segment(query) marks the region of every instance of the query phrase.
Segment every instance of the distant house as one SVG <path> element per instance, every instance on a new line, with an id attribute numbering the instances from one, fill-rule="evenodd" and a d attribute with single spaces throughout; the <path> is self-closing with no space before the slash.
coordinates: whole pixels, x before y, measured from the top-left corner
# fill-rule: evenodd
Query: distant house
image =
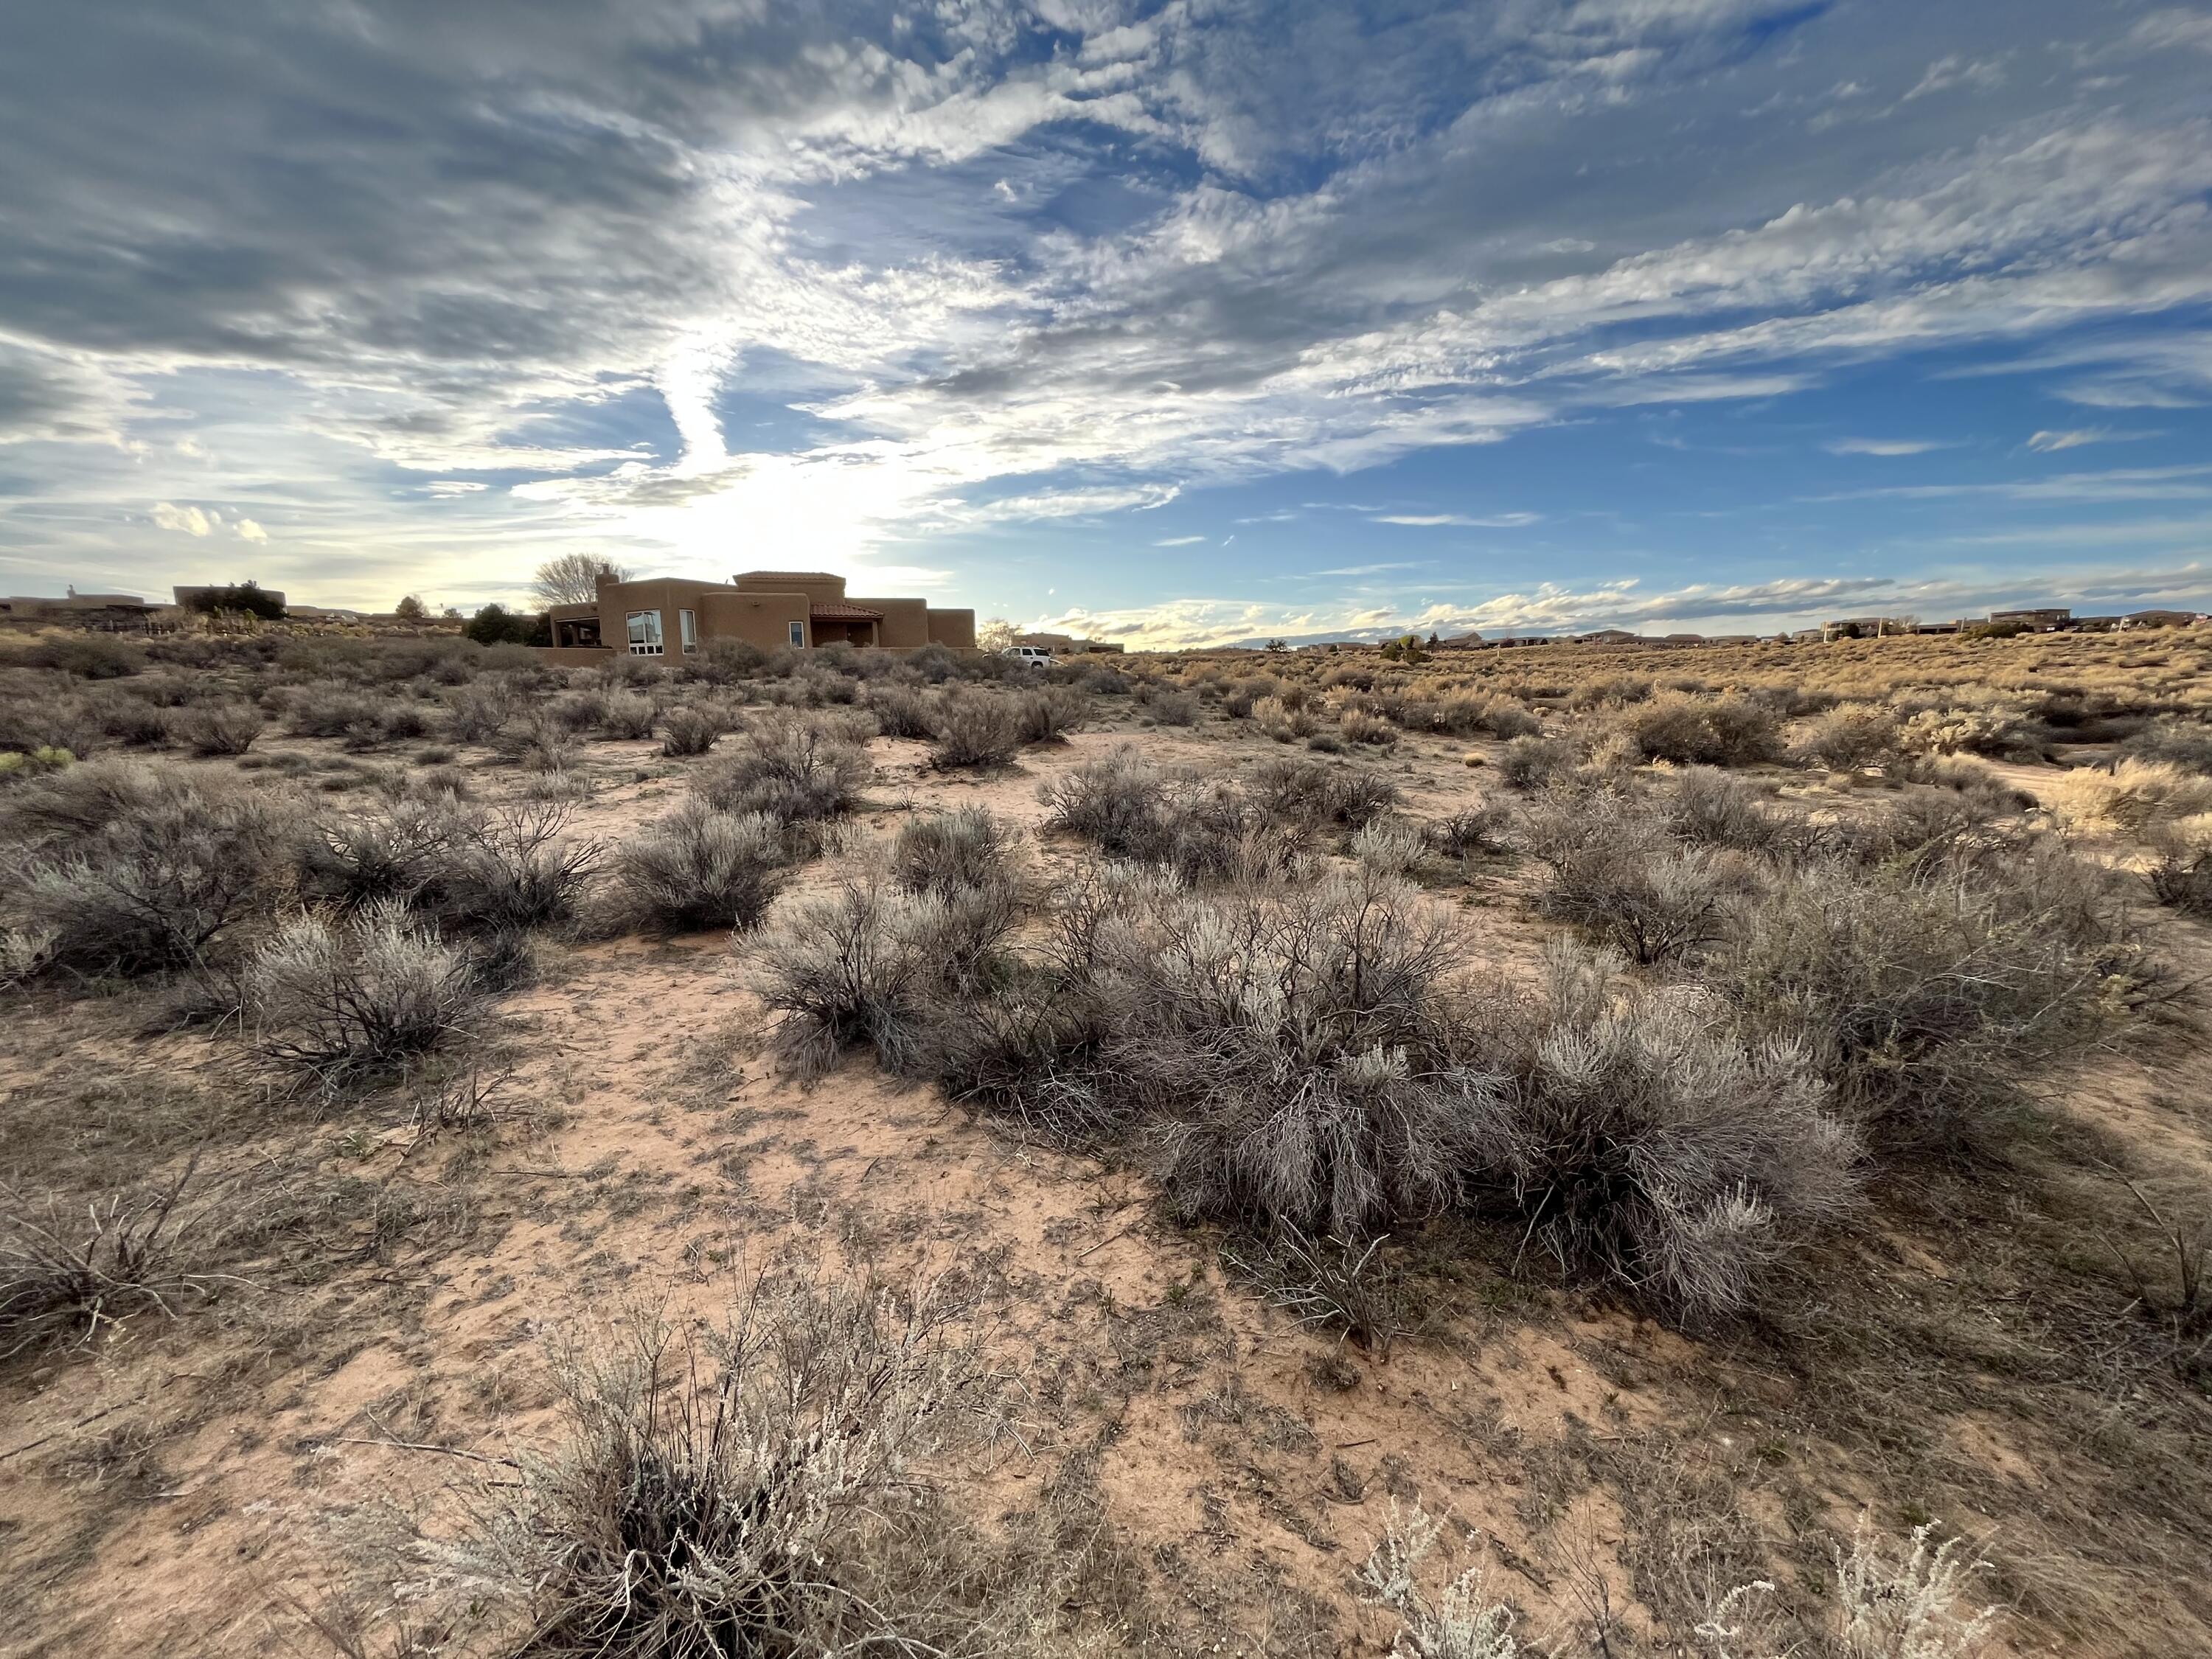
<path id="1" fill-rule="evenodd" d="M 1677 632 L 1662 636 L 1662 643 L 1681 646 L 1702 645 L 1708 642 L 1704 635 L 1692 632 Z"/>
<path id="2" fill-rule="evenodd" d="M 347 609 L 326 607 L 303 604 L 287 606 L 288 615 L 294 619 L 354 623 L 361 622 L 366 613 Z"/>
<path id="3" fill-rule="evenodd" d="M 2062 607 L 2044 607 L 1992 611 L 1987 620 L 1990 626 L 2018 625 L 2037 632 L 2054 632 L 2066 628 L 2071 621 L 2071 609 Z"/>
<path id="4" fill-rule="evenodd" d="M 973 610 L 934 608 L 919 598 L 859 598 L 847 596 L 845 578 L 826 572 L 755 571 L 738 574 L 728 585 L 672 577 L 623 580 L 601 576 L 594 601 L 553 606 L 547 614 L 555 648 L 655 657 L 686 655 L 722 638 L 766 648 L 812 649 L 835 643 L 865 648 L 912 649 L 932 644 L 973 649 L 975 637 Z"/>
<path id="5" fill-rule="evenodd" d="M 2198 620 L 2197 613 L 2168 610 L 2147 610 L 2124 615 L 2118 618 L 2118 627 L 2122 629 L 2191 626 Z"/>
<path id="6" fill-rule="evenodd" d="M 1706 637 L 1704 643 L 1712 646 L 1737 646 L 1758 643 L 1760 636 L 1748 634 L 1737 634 Z"/>
<path id="7" fill-rule="evenodd" d="M 1121 653 L 1126 648 L 1118 642 L 1098 641 L 1058 633 L 1029 632 L 1016 635 L 1014 645 L 1043 649 L 1056 656 L 1095 653 Z"/>
<path id="8" fill-rule="evenodd" d="M 1574 635 L 1574 642 L 1583 644 L 1634 643 L 1638 641 L 1639 636 L 1631 632 L 1617 629 L 1606 629 Z"/>
<path id="9" fill-rule="evenodd" d="M 71 586 L 62 597 L 16 595 L 0 599 L 0 614 L 18 617 L 48 615 L 95 620 L 108 618 L 141 619 L 152 608 L 141 596 L 117 593 L 80 593 Z"/>
<path id="10" fill-rule="evenodd" d="M 1558 636 L 1547 635 L 1527 635 L 1520 636 L 1508 635 L 1500 637 L 1497 643 L 1502 648 L 1531 647 L 1553 645 L 1558 642 Z"/>
<path id="11" fill-rule="evenodd" d="M 1791 632 L 1789 636 L 1792 643 L 1808 643 L 1824 642 L 1829 636 L 1826 627 L 1802 629 Z"/>

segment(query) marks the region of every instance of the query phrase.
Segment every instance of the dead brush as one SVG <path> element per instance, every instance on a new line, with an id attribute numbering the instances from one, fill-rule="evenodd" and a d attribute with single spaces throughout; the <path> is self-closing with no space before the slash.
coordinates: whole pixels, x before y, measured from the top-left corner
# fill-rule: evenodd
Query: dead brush
<path id="1" fill-rule="evenodd" d="M 342 922 L 305 913 L 280 927 L 247 963 L 242 979 L 242 1003 L 253 1045 L 268 1062 L 335 1091 L 397 1070 L 411 1060 L 463 1037 L 482 998 L 480 984 L 468 956 L 422 931 L 403 908 L 386 901 Z"/>
<path id="2" fill-rule="evenodd" d="M 1394 1257 L 1385 1251 L 1388 1234 L 1364 1240 L 1311 1237 L 1288 1228 L 1273 1234 L 1263 1245 L 1242 1253 L 1224 1249 L 1224 1261 L 1250 1280 L 1270 1304 L 1286 1310 L 1300 1325 L 1333 1328 L 1363 1351 L 1386 1360 L 1396 1340 L 1412 1334 L 1416 1324 L 1403 1277 Z"/>
<path id="3" fill-rule="evenodd" d="M 222 1277 L 190 1271 L 184 1264 L 185 1244 L 198 1216 L 179 1213 L 179 1205 L 197 1170 L 194 1158 L 165 1188 L 88 1201 L 81 1217 L 66 1212 L 53 1200 L 38 1203 L 15 1188 L 0 1186 L 0 1362 L 50 1346 L 90 1341 L 106 1327 L 149 1310 L 172 1316 L 185 1300 L 211 1295 Z"/>
<path id="4" fill-rule="evenodd" d="M 823 822 L 850 812 L 874 772 L 863 744 L 847 724 L 830 716 L 781 713 L 739 734 L 722 756 L 693 775 L 693 791 L 720 810 L 735 812 L 763 812 L 787 825 Z"/>
<path id="5" fill-rule="evenodd" d="M 2167 1267 L 2146 1267 L 2107 1233 L 2100 1232 L 2100 1240 L 2119 1262 L 2134 1292 L 2134 1309 L 2164 1330 L 2172 1346 L 2174 1362 L 2185 1376 L 2197 1376 L 2212 1352 L 2212 1228 L 2202 1217 L 2195 1220 L 2171 1220 L 2133 1179 L 2120 1177 L 2154 1229 Z"/>
<path id="6" fill-rule="evenodd" d="M 758 923 L 785 884 L 793 858 L 781 827 L 765 813 L 726 813 L 694 797 L 619 846 L 611 864 L 614 902 L 628 921 L 666 933 L 694 932 L 714 927 L 749 928 Z"/>
<path id="7" fill-rule="evenodd" d="M 929 764 L 936 769 L 992 769 L 1008 765 L 1024 742 L 1024 731 L 1033 726 L 1032 713 L 1048 723 L 1048 705 L 1041 701 L 1033 709 L 1024 707 L 1018 696 L 962 689 L 944 693 L 933 726 L 933 744 L 928 754 Z M 1043 693 L 1029 694 L 1042 699 Z"/>
<path id="8" fill-rule="evenodd" d="M 1000 1551 L 949 1502 L 932 1472 L 943 1461 L 991 1443 L 1006 1422 L 1006 1380 L 988 1365 L 964 1308 L 941 1283 L 904 1295 L 881 1283 L 823 1282 L 794 1276 L 756 1279 L 721 1324 L 682 1338 L 664 1317 L 633 1312 L 601 1336 L 563 1341 L 554 1356 L 566 1436 L 553 1449 L 490 1461 L 467 1492 L 469 1522 L 457 1537 L 434 1537 L 403 1522 L 385 1540 L 379 1576 L 409 1586 L 400 1602 L 423 1628 L 549 1659 L 730 1659 L 730 1655 L 996 1655 L 1053 1629 L 1060 1583 Z"/>

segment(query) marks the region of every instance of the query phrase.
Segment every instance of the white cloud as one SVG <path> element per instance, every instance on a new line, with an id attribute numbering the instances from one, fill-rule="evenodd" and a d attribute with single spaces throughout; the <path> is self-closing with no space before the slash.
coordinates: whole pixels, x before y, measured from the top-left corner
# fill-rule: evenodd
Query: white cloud
<path id="1" fill-rule="evenodd" d="M 1540 521 L 1541 514 L 1526 512 L 1515 512 L 1502 514 L 1482 516 L 1447 514 L 1382 514 L 1375 517 L 1370 521 L 1396 526 L 1421 527 L 1439 526 L 1501 528 L 1521 527 Z"/>
<path id="2" fill-rule="evenodd" d="M 2037 430 L 2027 441 L 2029 449 L 2041 453 L 2053 453 L 2098 443 L 2135 441 L 2155 435 L 2151 432 L 2117 430 L 2107 427 Z"/>
<path id="3" fill-rule="evenodd" d="M 180 507 L 167 501 L 156 503 L 152 510 L 152 521 L 161 529 L 180 532 L 197 538 L 206 538 L 220 521 L 219 515 L 203 511 L 199 507 L 189 505 Z"/>
<path id="4" fill-rule="evenodd" d="M 240 538 L 248 542 L 258 544 L 268 543 L 269 537 L 265 530 L 253 519 L 242 517 L 236 520 L 233 527 Z"/>
<path id="5" fill-rule="evenodd" d="M 1832 454 L 1883 457 L 1901 457 L 1918 454 L 1952 447 L 1949 443 L 1936 441 L 1845 438 L 1826 442 L 1821 447 Z"/>
<path id="6" fill-rule="evenodd" d="M 1200 535 L 1191 535 L 1167 538 L 1153 542 L 1152 546 L 1162 548 L 1171 548 L 1197 544 L 1204 542 L 1208 538 Z"/>

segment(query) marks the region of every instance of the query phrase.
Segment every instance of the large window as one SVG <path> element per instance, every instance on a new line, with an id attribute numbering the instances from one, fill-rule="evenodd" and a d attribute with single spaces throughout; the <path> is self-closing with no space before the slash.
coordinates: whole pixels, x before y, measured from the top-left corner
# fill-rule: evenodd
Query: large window
<path id="1" fill-rule="evenodd" d="M 682 650 L 686 653 L 695 652 L 697 647 L 697 635 L 696 614 L 690 608 L 679 611 L 679 629 Z"/>
<path id="2" fill-rule="evenodd" d="M 656 655 L 664 653 L 661 613 L 655 610 L 629 612 L 627 618 L 629 653 L 635 655 Z"/>
<path id="3" fill-rule="evenodd" d="M 788 623 L 788 635 L 790 646 L 796 647 L 803 647 L 805 643 L 805 624 L 796 620 Z"/>

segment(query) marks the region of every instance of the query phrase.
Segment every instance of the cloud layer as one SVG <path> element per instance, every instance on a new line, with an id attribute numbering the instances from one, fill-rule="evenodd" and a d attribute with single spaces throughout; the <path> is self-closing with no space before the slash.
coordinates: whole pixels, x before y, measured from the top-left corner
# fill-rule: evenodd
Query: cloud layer
<path id="1" fill-rule="evenodd" d="M 746 562 L 850 563 L 1042 616 L 1038 547 L 1066 559 L 1110 528 L 1133 556 L 1088 576 L 1103 617 L 1151 641 L 1282 630 L 1323 611 L 1267 598 L 1264 565 L 1236 568 L 1246 599 L 1212 601 L 1133 552 L 1224 546 L 1226 532 L 1152 522 L 1216 494 L 1443 465 L 1422 498 L 1365 503 L 1325 615 L 1418 617 L 1458 600 L 1349 588 L 1431 535 L 1452 578 L 1492 592 L 1452 616 L 1620 622 L 1638 611 L 1600 537 L 1567 550 L 1592 579 L 1537 588 L 1512 559 L 1559 557 L 1565 514 L 1454 483 L 1451 459 L 1682 410 L 1754 409 L 1836 396 L 1874 368 L 1950 353 L 1935 373 L 1992 389 L 2023 375 L 2075 414 L 2000 433 L 1915 429 L 1910 405 L 1850 409 L 1797 446 L 1827 468 L 1820 501 L 1881 489 L 2086 501 L 2193 499 L 2194 477 L 1893 479 L 1984 441 L 2027 459 L 2140 434 L 2212 399 L 2212 129 L 2200 100 L 2212 44 L 2194 12 L 1973 2 L 1899 17 L 1878 6 L 1751 0 L 1530 0 L 1431 9 L 1264 6 L 1259 0 L 978 0 L 957 7 L 701 0 L 483 0 L 467 5 L 125 3 L 32 10 L 0 72 L 0 562 L 21 573 L 150 579 L 221 550 L 331 599 L 374 603 L 433 578 L 460 600 L 506 594 L 547 550 L 614 544 L 629 562 L 715 573 Z M 1713 617 L 1825 604 L 1820 590 L 1765 579 L 1715 589 Z"/>

